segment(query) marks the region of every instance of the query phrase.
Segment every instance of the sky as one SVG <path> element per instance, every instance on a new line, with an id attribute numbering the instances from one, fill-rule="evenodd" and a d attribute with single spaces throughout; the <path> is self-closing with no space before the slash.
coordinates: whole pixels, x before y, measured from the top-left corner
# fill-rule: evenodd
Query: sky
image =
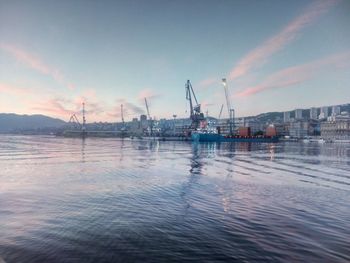
<path id="1" fill-rule="evenodd" d="M 183 0 L 114 1 L 102 0 L 67 1 L 0 0 L 0 112 L 24 114 L 42 114 L 67 120 L 74 113 L 80 116 L 82 101 L 86 104 L 88 122 L 99 121 L 121 121 L 120 107 L 123 103 L 125 119 L 130 120 L 146 112 L 144 97 L 148 100 L 151 116 L 157 119 L 189 116 L 188 104 L 185 95 L 185 83 L 189 78 L 204 113 L 208 111 L 210 116 L 218 117 L 222 104 L 226 105 L 221 78 L 227 78 L 231 104 L 235 108 L 236 116 L 248 116 L 271 111 L 281 111 L 346 103 L 350 102 L 350 0 L 293 1 L 253 0 Z M 228 115 L 226 107 L 223 116 Z"/>

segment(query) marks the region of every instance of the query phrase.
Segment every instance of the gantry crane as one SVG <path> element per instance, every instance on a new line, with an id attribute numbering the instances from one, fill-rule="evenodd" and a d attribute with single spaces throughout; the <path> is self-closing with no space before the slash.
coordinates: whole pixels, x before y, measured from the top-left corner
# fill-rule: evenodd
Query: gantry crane
<path id="1" fill-rule="evenodd" d="M 189 102 L 190 106 L 190 118 L 192 121 L 191 125 L 191 129 L 195 130 L 200 126 L 200 122 L 204 120 L 204 115 L 201 111 L 201 106 L 198 102 L 192 86 L 189 79 L 187 82 L 185 86 L 186 92 L 186 98 Z M 192 100 L 192 95 L 194 99 L 194 101 L 192 101 Z M 195 105 L 192 104 L 196 103 L 195 104 Z"/>

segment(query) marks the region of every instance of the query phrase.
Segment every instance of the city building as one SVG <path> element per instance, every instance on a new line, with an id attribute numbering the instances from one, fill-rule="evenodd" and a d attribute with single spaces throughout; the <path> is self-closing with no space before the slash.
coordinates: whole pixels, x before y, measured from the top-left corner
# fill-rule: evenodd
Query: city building
<path id="1" fill-rule="evenodd" d="M 333 106 L 332 109 L 332 114 L 330 115 L 335 116 L 341 115 L 339 114 L 341 113 L 340 110 L 341 112 L 340 106 Z"/>
<path id="2" fill-rule="evenodd" d="M 274 126 L 276 130 L 277 136 L 289 136 L 290 123 L 275 123 Z"/>
<path id="3" fill-rule="evenodd" d="M 325 139 L 336 140 L 350 140 L 350 118 L 348 119 L 336 119 L 333 121 L 322 122 L 321 125 L 321 137 Z"/>
<path id="4" fill-rule="evenodd" d="M 310 120 L 297 120 L 290 123 L 289 131 L 289 135 L 294 138 L 303 138 L 305 137 L 319 135 L 319 130 L 318 125 L 319 127 L 319 123 L 318 121 Z"/>
<path id="5" fill-rule="evenodd" d="M 303 114 L 303 110 L 301 109 L 296 109 L 295 112 L 295 118 L 296 120 L 300 120 L 303 119 L 302 112 Z"/>
<path id="6" fill-rule="evenodd" d="M 283 117 L 283 121 L 285 122 L 289 122 L 291 120 L 290 116 L 290 112 L 284 112 Z"/>
<path id="7" fill-rule="evenodd" d="M 308 127 L 309 129 L 308 122 L 306 121 L 295 121 L 290 123 L 289 134 L 291 137 L 296 138 L 303 138 L 308 136 Z"/>
<path id="8" fill-rule="evenodd" d="M 318 108 L 313 107 L 313 108 L 310 109 L 310 119 L 315 120 L 319 119 L 318 118 Z"/>

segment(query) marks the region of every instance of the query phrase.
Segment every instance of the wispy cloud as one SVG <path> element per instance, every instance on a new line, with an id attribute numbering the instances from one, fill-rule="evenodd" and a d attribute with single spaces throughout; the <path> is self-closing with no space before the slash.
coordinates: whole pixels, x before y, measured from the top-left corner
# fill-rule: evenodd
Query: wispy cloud
<path id="1" fill-rule="evenodd" d="M 266 62 L 270 56 L 282 49 L 288 44 L 297 38 L 299 32 L 309 25 L 315 22 L 320 16 L 326 12 L 333 6 L 341 0 L 326 0 L 324 1 L 318 1 L 314 2 L 307 7 L 302 14 L 297 17 L 278 33 L 264 42 L 259 46 L 250 52 L 240 60 L 237 64 L 231 71 L 229 75 L 229 80 L 233 80 L 246 74 L 250 72 L 251 70 L 260 66 Z"/>
<path id="2" fill-rule="evenodd" d="M 244 97 L 249 96 L 269 90 L 274 89 L 284 88 L 296 85 L 304 82 L 314 77 L 318 73 L 325 71 L 333 71 L 339 69 L 350 68 L 350 50 L 345 52 L 339 53 L 317 60 L 308 63 L 287 68 L 276 72 L 270 75 L 261 83 L 257 85 L 247 88 L 242 91 L 235 94 L 235 97 Z"/>
<path id="3" fill-rule="evenodd" d="M 86 106 L 86 113 L 89 117 L 90 121 L 93 120 L 102 119 L 108 108 L 105 102 L 99 101 L 97 98 L 96 91 L 93 89 L 87 89 L 77 96 L 73 97 L 62 96 L 58 96 L 47 99 L 41 99 L 35 102 L 35 106 L 30 109 L 32 110 L 48 114 L 52 114 L 59 117 L 65 119 L 69 118 L 73 114 L 80 114 L 82 110 L 82 103 L 84 102 Z"/>
<path id="4" fill-rule="evenodd" d="M 213 77 L 212 77 L 205 79 L 199 82 L 197 85 L 200 89 L 205 89 L 215 84 L 219 83 L 218 79 Z"/>
<path id="5" fill-rule="evenodd" d="M 141 90 L 138 95 L 139 96 L 137 96 L 139 100 L 143 102 L 144 100 L 144 98 L 150 99 L 154 99 L 159 97 L 162 95 L 158 92 L 156 92 L 152 89 L 150 88 L 146 88 L 142 90 Z"/>
<path id="6" fill-rule="evenodd" d="M 24 65 L 42 74 L 49 76 L 54 80 L 60 84 L 70 89 L 74 89 L 74 85 L 70 82 L 69 82 L 61 71 L 49 65 L 37 56 L 34 55 L 25 50 L 22 49 L 16 46 L 4 43 L 0 43 L 0 48 L 6 52 L 12 55 L 18 61 Z"/>
<path id="7" fill-rule="evenodd" d="M 31 91 L 27 88 L 17 87 L 17 86 L 1 83 L 0 84 L 0 92 L 3 93 L 4 93 L 17 96 L 27 96 L 31 94 Z"/>
<path id="8" fill-rule="evenodd" d="M 125 99 L 118 99 L 116 102 L 116 104 L 112 111 L 109 112 L 109 115 L 113 117 L 120 118 L 121 116 L 121 104 L 123 104 L 124 117 L 129 117 L 134 116 L 138 117 L 138 115 L 146 113 L 145 112 L 145 110 L 139 106 Z"/>
<path id="9" fill-rule="evenodd" d="M 83 101 L 86 105 L 86 113 L 89 114 L 93 114 L 97 115 L 101 114 L 105 112 L 106 105 L 107 104 L 97 99 L 97 93 L 95 89 L 90 88 L 82 92 L 83 93 L 72 100 L 72 101 L 78 111 L 81 108 Z"/>
<path id="10" fill-rule="evenodd" d="M 37 102 L 35 107 L 30 108 L 35 111 L 39 111 L 40 113 L 51 114 L 62 118 L 67 119 L 73 114 L 76 113 L 75 105 L 73 105 L 71 101 L 63 98 L 53 98 L 46 101 L 41 100 L 38 104 Z"/>

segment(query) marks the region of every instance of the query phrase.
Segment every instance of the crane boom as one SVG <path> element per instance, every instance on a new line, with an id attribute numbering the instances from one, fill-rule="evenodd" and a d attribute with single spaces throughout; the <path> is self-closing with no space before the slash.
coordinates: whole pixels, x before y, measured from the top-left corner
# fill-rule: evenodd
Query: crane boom
<path id="1" fill-rule="evenodd" d="M 151 119 L 150 115 L 149 108 L 147 100 L 147 98 L 144 98 L 146 107 L 147 113 L 148 118 Z"/>
<path id="2" fill-rule="evenodd" d="M 221 117 L 224 105 L 223 103 L 221 106 L 221 107 L 218 119 L 222 118 Z"/>
<path id="3" fill-rule="evenodd" d="M 147 112 L 148 120 L 149 118 L 150 128 L 150 134 L 148 135 L 152 136 L 153 134 L 153 122 L 150 115 L 149 108 L 147 100 L 147 98 L 144 98 Z"/>
<path id="4" fill-rule="evenodd" d="M 123 104 L 121 104 L 121 115 L 122 123 L 124 124 L 125 123 L 124 118 Z"/>
<path id="5" fill-rule="evenodd" d="M 223 78 L 222 81 L 224 88 L 226 100 L 227 107 L 229 119 L 230 133 L 230 135 L 233 135 L 234 131 L 234 110 L 231 106 L 229 93 L 227 85 L 226 78 Z"/>

